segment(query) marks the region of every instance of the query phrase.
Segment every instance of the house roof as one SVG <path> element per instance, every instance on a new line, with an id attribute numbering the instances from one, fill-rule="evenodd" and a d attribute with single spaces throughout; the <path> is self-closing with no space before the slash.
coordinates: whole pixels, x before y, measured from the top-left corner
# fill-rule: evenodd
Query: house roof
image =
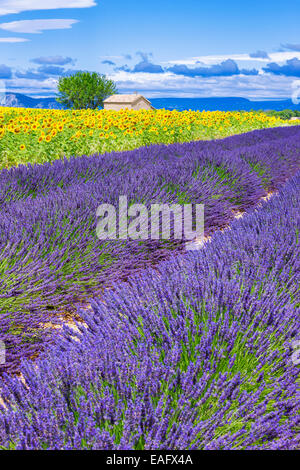
<path id="1" fill-rule="evenodd" d="M 148 100 L 143 96 L 139 94 L 115 94 L 104 100 L 104 103 L 127 104 L 133 104 L 142 99 L 150 104 L 151 104 L 149 100 Z"/>

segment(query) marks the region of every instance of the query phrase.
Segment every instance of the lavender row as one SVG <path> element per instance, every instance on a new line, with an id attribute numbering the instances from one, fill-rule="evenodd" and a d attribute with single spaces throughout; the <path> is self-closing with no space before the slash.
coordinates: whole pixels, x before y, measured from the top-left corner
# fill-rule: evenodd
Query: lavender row
<path id="1" fill-rule="evenodd" d="M 204 250 L 184 254 L 161 264 L 156 270 L 146 270 L 140 275 L 106 293 L 102 299 L 92 301 L 92 310 L 80 310 L 86 325 L 78 324 L 79 333 L 65 326 L 64 333 L 34 364 L 24 361 L 22 371 L 26 386 L 20 379 L 5 376 L 0 386 L 5 408 L 0 408 L 0 446 L 5 449 L 193 449 L 208 450 L 231 449 L 297 449 L 300 444 L 299 429 L 300 421 L 299 366 L 293 345 L 299 344 L 299 313 L 300 299 L 297 281 L 299 273 L 299 234 L 300 172 L 282 190 L 261 208 L 234 222 L 231 230 L 216 234 Z"/>

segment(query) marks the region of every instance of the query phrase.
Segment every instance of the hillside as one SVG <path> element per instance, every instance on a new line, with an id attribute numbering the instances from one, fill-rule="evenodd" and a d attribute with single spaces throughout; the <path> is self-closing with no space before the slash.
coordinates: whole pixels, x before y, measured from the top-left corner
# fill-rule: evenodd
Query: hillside
<path id="1" fill-rule="evenodd" d="M 15 107 L 34 108 L 51 109 L 61 109 L 61 106 L 57 102 L 55 98 L 34 98 L 18 93 L 7 93 L 0 96 L 0 106 Z"/>
<path id="2" fill-rule="evenodd" d="M 255 110 L 274 110 L 278 111 L 286 109 L 296 110 L 300 109 L 300 105 L 296 105 L 290 100 L 255 101 L 252 101 L 245 98 L 237 97 L 213 97 L 208 98 L 150 98 L 153 105 L 156 109 L 164 108 L 170 110 L 174 109 L 180 111 L 191 109 L 195 111 L 199 110 L 212 111 L 227 111 L 242 110 L 246 111 Z M 63 109 L 57 102 L 54 97 L 44 98 L 34 98 L 18 93 L 7 93 L 0 96 L 0 105 L 10 107 L 38 108 L 45 109 Z"/>

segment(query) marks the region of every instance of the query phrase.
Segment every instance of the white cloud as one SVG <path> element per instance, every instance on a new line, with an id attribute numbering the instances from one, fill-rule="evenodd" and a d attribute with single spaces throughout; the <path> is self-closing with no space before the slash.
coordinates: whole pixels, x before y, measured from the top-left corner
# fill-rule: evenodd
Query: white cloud
<path id="1" fill-rule="evenodd" d="M 286 99 L 292 97 L 294 80 L 290 77 L 278 76 L 267 74 L 255 76 L 212 77 L 206 78 L 196 77 L 196 78 L 180 76 L 171 73 L 159 74 L 145 74 L 147 73 L 133 74 L 122 71 L 120 71 L 109 76 L 117 82 L 118 88 L 121 92 L 133 92 L 137 90 L 143 93 L 150 98 L 159 97 L 220 97 L 237 96 L 247 98 L 251 100 Z M 51 77 L 44 80 L 17 78 L 5 80 L 7 91 L 18 92 L 29 95 L 36 94 L 40 96 L 49 96 L 49 94 L 55 94 L 57 90 L 57 79 Z"/>
<path id="2" fill-rule="evenodd" d="M 271 62 L 283 63 L 287 61 L 296 57 L 296 58 L 300 59 L 300 52 L 276 52 L 278 53 L 273 53 L 269 54 L 270 60 L 267 62 L 273 61 Z"/>
<path id="3" fill-rule="evenodd" d="M 49 78 L 42 81 L 31 79 L 20 79 L 14 78 L 9 80 L 5 80 L 6 90 L 7 92 L 20 93 L 27 95 L 38 94 L 41 96 L 45 96 L 54 95 L 57 91 L 57 79 Z"/>
<path id="4" fill-rule="evenodd" d="M 145 73 L 135 74 L 123 71 L 119 71 L 110 75 L 110 76 L 117 84 L 119 90 L 134 91 L 138 90 L 143 91 L 150 97 L 216 97 L 237 96 L 247 98 L 251 100 L 281 99 L 291 98 L 293 90 L 292 87 L 293 81 L 292 77 L 277 76 L 268 74 L 262 74 L 255 76 L 246 76 L 242 75 L 227 77 L 188 77 L 176 75 L 171 73 L 159 74 L 149 74 Z"/>
<path id="5" fill-rule="evenodd" d="M 237 54 L 215 55 L 193 57 L 185 59 L 181 59 L 165 62 L 163 64 L 170 65 L 175 65 L 179 64 L 186 65 L 196 65 L 198 61 L 203 65 L 211 65 L 219 63 L 229 59 L 231 59 L 235 61 L 244 63 L 251 62 L 251 66 L 253 66 L 253 62 L 260 63 L 261 67 L 265 65 L 265 63 L 273 61 L 278 63 L 280 62 L 284 62 L 295 57 L 300 58 L 300 52 L 277 52 L 275 53 L 268 53 L 269 58 L 255 58 L 251 57 L 247 54 Z"/>
<path id="6" fill-rule="evenodd" d="M 78 23 L 78 20 L 68 19 L 39 19 L 37 20 L 23 20 L 0 24 L 0 29 L 16 33 L 40 33 L 45 30 L 67 29 L 71 28 L 73 24 Z"/>
<path id="7" fill-rule="evenodd" d="M 188 65 L 196 65 L 199 61 L 203 65 L 212 65 L 230 59 L 237 61 L 243 61 L 247 60 L 256 61 L 259 59 L 254 59 L 250 58 L 248 54 L 229 54 L 225 55 L 217 55 L 201 56 L 184 59 L 165 62 L 167 64 L 175 65 L 179 64 Z"/>
<path id="8" fill-rule="evenodd" d="M 26 42 L 30 40 L 24 38 L 10 37 L 1 37 L 0 39 L 0 43 L 17 43 Z"/>
<path id="9" fill-rule="evenodd" d="M 40 0 L 0 0 L 0 16 L 14 13 L 18 13 L 26 11 L 40 10 L 62 9 L 67 8 L 84 8 L 96 6 L 97 4 L 95 0 L 46 0 L 44 3 Z"/>

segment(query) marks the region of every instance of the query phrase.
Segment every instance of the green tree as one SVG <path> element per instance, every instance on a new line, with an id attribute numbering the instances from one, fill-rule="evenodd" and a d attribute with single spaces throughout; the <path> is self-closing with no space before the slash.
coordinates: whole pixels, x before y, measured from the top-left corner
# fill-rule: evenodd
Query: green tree
<path id="1" fill-rule="evenodd" d="M 70 76 L 60 77 L 58 84 L 58 94 L 56 100 L 66 108 L 79 109 L 96 109 L 103 106 L 103 101 L 108 97 L 117 92 L 115 83 L 104 75 L 93 72 L 93 73 L 80 71 Z"/>

